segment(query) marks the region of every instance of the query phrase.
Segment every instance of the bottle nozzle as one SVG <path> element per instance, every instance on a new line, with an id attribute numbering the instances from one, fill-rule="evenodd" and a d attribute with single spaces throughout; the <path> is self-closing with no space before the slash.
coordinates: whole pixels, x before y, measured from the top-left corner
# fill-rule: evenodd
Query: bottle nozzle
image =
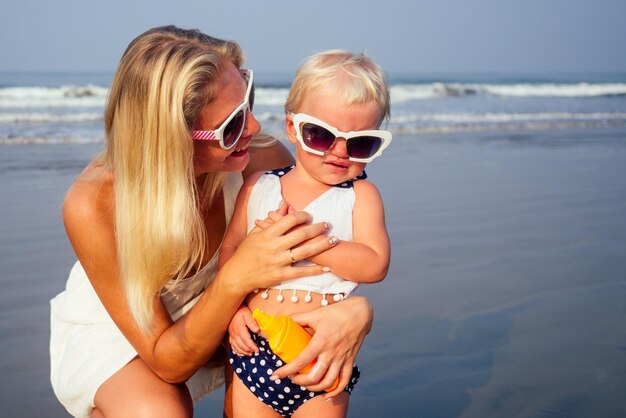
<path id="1" fill-rule="evenodd" d="M 282 327 L 281 321 L 276 317 L 274 315 L 265 313 L 258 308 L 253 311 L 253 317 L 257 322 L 262 331 L 269 337 L 274 335 L 279 332 Z"/>

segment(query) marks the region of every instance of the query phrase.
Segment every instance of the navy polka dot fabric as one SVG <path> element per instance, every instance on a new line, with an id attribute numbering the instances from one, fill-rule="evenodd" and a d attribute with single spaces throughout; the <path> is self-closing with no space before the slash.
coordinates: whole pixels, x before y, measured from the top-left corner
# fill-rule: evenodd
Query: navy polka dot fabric
<path id="1" fill-rule="evenodd" d="M 367 179 L 368 177 L 365 171 L 364 171 L 353 179 L 339 184 L 334 185 L 334 187 L 347 188 L 353 188 L 353 182 L 357 180 Z M 294 165 L 286 167 L 265 172 L 267 174 L 272 174 L 281 177 L 286 174 L 290 171 L 295 167 Z"/>
<path id="2" fill-rule="evenodd" d="M 325 392 L 311 392 L 302 386 L 296 385 L 287 378 L 273 381 L 269 379 L 273 372 L 285 363 L 272 351 L 266 339 L 256 334 L 251 334 L 253 339 L 259 348 L 259 352 L 251 356 L 238 356 L 230 350 L 228 358 L 235 373 L 254 395 L 262 402 L 270 406 L 282 416 L 289 416 L 306 401 Z M 348 385 L 344 390 L 351 393 L 360 375 L 359 368 L 355 365 Z"/>

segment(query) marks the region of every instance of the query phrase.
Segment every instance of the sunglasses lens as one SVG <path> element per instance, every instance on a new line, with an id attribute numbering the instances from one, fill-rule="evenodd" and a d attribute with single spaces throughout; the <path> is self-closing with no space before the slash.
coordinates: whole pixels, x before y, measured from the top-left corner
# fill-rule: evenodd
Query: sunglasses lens
<path id="1" fill-rule="evenodd" d="M 306 123 L 302 125 L 301 130 L 303 141 L 307 146 L 317 151 L 326 151 L 331 147 L 335 140 L 335 136 L 331 132 L 324 128 L 311 123 Z"/>
<path id="2" fill-rule="evenodd" d="M 363 136 L 361 137 L 351 138 L 347 143 L 347 152 L 350 157 L 355 158 L 365 159 L 370 157 L 378 151 L 382 144 L 382 140 L 380 137 L 368 136 Z"/>
<path id="3" fill-rule="evenodd" d="M 240 110 L 230 121 L 225 128 L 224 131 L 223 141 L 226 148 L 229 148 L 235 145 L 235 144 L 239 139 L 243 130 L 244 125 L 245 121 L 245 115 L 244 110 Z"/>

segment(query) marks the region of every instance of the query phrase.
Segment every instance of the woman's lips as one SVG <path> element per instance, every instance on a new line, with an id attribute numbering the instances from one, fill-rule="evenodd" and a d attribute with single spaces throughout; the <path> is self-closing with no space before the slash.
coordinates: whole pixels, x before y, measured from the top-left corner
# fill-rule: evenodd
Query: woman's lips
<path id="1" fill-rule="evenodd" d="M 249 149 L 248 147 L 232 152 L 230 156 L 233 157 L 239 157 L 243 156 L 247 154 Z"/>

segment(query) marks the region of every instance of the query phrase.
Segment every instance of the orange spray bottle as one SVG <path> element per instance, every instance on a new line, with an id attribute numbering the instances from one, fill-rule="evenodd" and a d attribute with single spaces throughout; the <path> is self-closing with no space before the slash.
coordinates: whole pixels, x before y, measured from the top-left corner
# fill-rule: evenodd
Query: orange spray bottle
<path id="1" fill-rule="evenodd" d="M 274 353 L 277 355 L 286 363 L 293 361 L 306 346 L 312 337 L 309 333 L 290 317 L 285 315 L 276 316 L 265 313 L 258 308 L 253 311 L 253 317 L 257 322 L 263 333 L 267 336 L 269 344 Z M 310 372 L 315 362 L 315 360 L 298 372 L 304 374 Z M 338 377 L 328 389 L 327 387 L 326 392 L 332 391 L 338 386 L 339 382 Z"/>

